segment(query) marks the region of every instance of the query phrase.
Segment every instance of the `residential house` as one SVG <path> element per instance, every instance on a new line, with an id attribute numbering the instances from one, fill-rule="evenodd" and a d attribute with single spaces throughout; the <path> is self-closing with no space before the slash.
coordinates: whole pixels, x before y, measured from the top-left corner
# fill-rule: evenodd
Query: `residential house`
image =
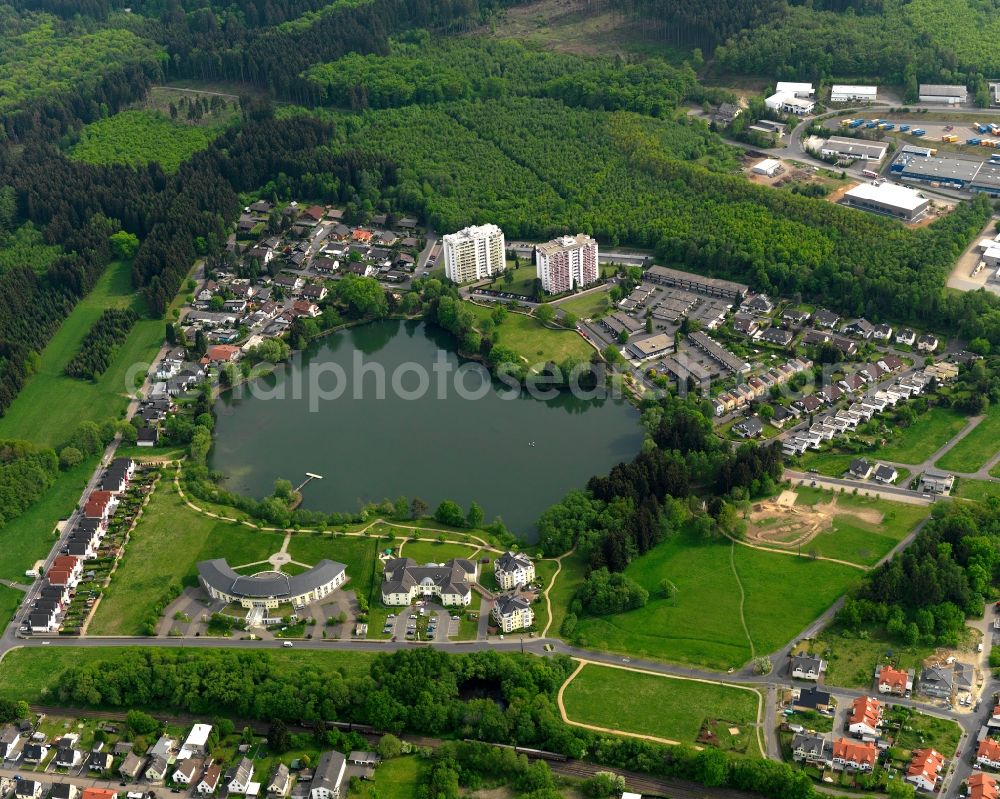
<path id="1" fill-rule="evenodd" d="M 144 773 L 145 779 L 150 782 L 162 782 L 166 778 L 169 768 L 166 758 L 157 755 L 152 757 L 149 762 Z"/>
<path id="2" fill-rule="evenodd" d="M 781 321 L 784 326 L 801 326 L 808 322 L 811 317 L 810 312 L 800 309 L 788 308 L 782 312 Z"/>
<path id="3" fill-rule="evenodd" d="M 70 769 L 78 765 L 83 761 L 83 753 L 75 747 L 77 736 L 65 736 L 56 742 L 56 754 L 53 761 L 57 767 Z"/>
<path id="4" fill-rule="evenodd" d="M 497 599 L 493 607 L 491 614 L 497 624 L 505 634 L 520 629 L 530 627 L 534 620 L 534 613 L 527 599 L 519 595 L 502 596 Z"/>
<path id="5" fill-rule="evenodd" d="M 918 685 L 920 692 L 930 697 L 944 699 L 950 699 L 954 685 L 954 671 L 952 665 L 934 665 L 922 667 Z"/>
<path id="6" fill-rule="evenodd" d="M 871 475 L 873 470 L 872 464 L 865 458 L 852 459 L 848 472 L 849 476 L 855 479 L 864 480 L 868 479 Z"/>
<path id="7" fill-rule="evenodd" d="M 847 768 L 862 771 L 872 771 L 877 761 L 878 751 L 875 742 L 861 742 L 845 738 L 841 738 L 834 742 L 832 761 L 835 768 Z"/>
<path id="8" fill-rule="evenodd" d="M 79 790 L 76 785 L 68 782 L 54 782 L 49 793 L 49 799 L 77 799 L 79 794 Z"/>
<path id="9" fill-rule="evenodd" d="M 840 321 L 840 316 L 826 309 L 818 309 L 812 317 L 814 326 L 818 328 L 826 328 L 833 329 Z"/>
<path id="10" fill-rule="evenodd" d="M 192 727 L 190 732 L 181 747 L 182 758 L 194 754 L 203 756 L 207 754 L 206 750 L 208 739 L 212 731 L 212 724 L 196 723 Z"/>
<path id="11" fill-rule="evenodd" d="M 325 286 L 310 283 L 302 287 L 301 296 L 305 299 L 320 303 L 327 295 L 328 291 Z"/>
<path id="12" fill-rule="evenodd" d="M 505 590 L 510 590 L 520 586 L 529 584 L 535 577 L 536 573 L 534 564 L 531 558 L 523 553 L 507 551 L 494 561 L 494 577 L 498 585 Z"/>
<path id="13" fill-rule="evenodd" d="M 15 799 L 40 799 L 44 794 L 44 785 L 40 782 L 34 780 L 22 778 L 16 781 L 14 792 Z"/>
<path id="14" fill-rule="evenodd" d="M 988 737 L 980 741 L 976 755 L 976 762 L 979 766 L 996 770 L 1000 768 L 1000 742 Z"/>
<path id="15" fill-rule="evenodd" d="M 831 705 L 831 698 L 829 693 L 821 690 L 814 686 L 807 688 L 799 688 L 793 689 L 792 696 L 792 706 L 794 710 L 813 710 L 824 713 L 829 712 Z"/>
<path id="16" fill-rule="evenodd" d="M 923 334 L 917 340 L 917 347 L 918 351 L 928 353 L 934 352 L 938 348 L 939 342 L 938 338 L 931 334 Z"/>
<path id="17" fill-rule="evenodd" d="M 787 408 L 781 405 L 775 405 L 773 414 L 770 423 L 781 430 L 788 421 L 795 418 L 794 414 Z"/>
<path id="18" fill-rule="evenodd" d="M 829 767 L 832 763 L 832 743 L 822 735 L 805 732 L 801 732 L 794 735 L 791 746 L 793 758 L 796 762 L 802 762 L 822 768 Z"/>
<path id="19" fill-rule="evenodd" d="M 216 764 L 209 764 L 205 769 L 195 789 L 198 794 L 203 795 L 212 795 L 216 790 L 219 783 L 222 771 L 220 765 Z"/>
<path id="20" fill-rule="evenodd" d="M 764 429 L 762 420 L 757 416 L 752 416 L 734 424 L 731 429 L 735 433 L 746 439 L 754 438 L 761 435 Z"/>
<path id="21" fill-rule="evenodd" d="M 884 323 L 875 326 L 872 333 L 872 338 L 879 341 L 888 341 L 892 339 L 893 329 L 890 325 Z"/>
<path id="22" fill-rule="evenodd" d="M 287 796 L 291 789 L 291 776 L 288 768 L 284 763 L 279 763 L 275 769 L 267 785 L 266 790 L 268 796 L 274 798 Z"/>
<path id="23" fill-rule="evenodd" d="M 915 750 L 907 770 L 906 780 L 915 785 L 916 789 L 931 792 L 936 790 L 943 777 L 941 772 L 945 761 L 941 754 L 932 748 Z"/>
<path id="24" fill-rule="evenodd" d="M 354 750 L 349 753 L 348 758 L 348 762 L 353 765 L 363 766 L 373 768 L 379 764 L 380 758 L 376 752 Z"/>
<path id="25" fill-rule="evenodd" d="M 794 336 L 791 331 L 775 327 L 771 327 L 762 331 L 759 335 L 758 340 L 762 342 L 776 346 L 786 347 L 791 344 Z"/>
<path id="26" fill-rule="evenodd" d="M 791 677 L 798 679 L 817 681 L 826 669 L 827 665 L 825 661 L 815 655 L 803 653 L 791 656 Z"/>
<path id="27" fill-rule="evenodd" d="M 875 329 L 873 324 L 863 318 L 859 318 L 849 323 L 843 328 L 843 332 L 847 335 L 858 337 L 867 340 L 871 338 Z"/>
<path id="28" fill-rule="evenodd" d="M 981 772 L 975 772 L 968 778 L 967 783 L 968 788 L 967 799 L 998 799 L 998 785 L 996 779 L 988 775 Z"/>
<path id="29" fill-rule="evenodd" d="M 913 330 L 906 328 L 902 328 L 896 332 L 895 339 L 896 343 L 908 346 L 912 346 L 916 339 L 916 335 Z"/>
<path id="30" fill-rule="evenodd" d="M 822 407 L 823 403 L 816 395 L 811 394 L 805 396 L 798 400 L 792 403 L 792 407 L 798 408 L 802 413 L 807 414 L 814 413 Z"/>
<path id="31" fill-rule="evenodd" d="M 874 474 L 875 481 L 885 484 L 891 484 L 895 482 L 898 477 L 898 471 L 890 465 L 884 464 L 878 464 L 875 469 Z"/>
<path id="32" fill-rule="evenodd" d="M 930 470 L 926 470 L 921 476 L 920 481 L 920 489 L 922 492 L 942 495 L 948 495 L 953 487 L 955 477 L 949 474 Z"/>
<path id="33" fill-rule="evenodd" d="M 274 278 L 274 285 L 279 287 L 287 293 L 294 294 L 298 293 L 302 288 L 304 284 L 304 280 L 298 275 L 287 273 L 281 273 Z"/>
<path id="34" fill-rule="evenodd" d="M 896 355 L 886 355 L 878 361 L 878 365 L 883 369 L 886 374 L 897 371 L 905 366 L 904 362 Z"/>
<path id="35" fill-rule="evenodd" d="M 855 699 L 852 703 L 852 712 L 848 719 L 848 729 L 851 734 L 863 738 L 877 738 L 882 721 L 883 708 L 881 703 L 873 697 L 862 696 Z"/>
<path id="36" fill-rule="evenodd" d="M 19 729 L 13 725 L 6 725 L 0 735 L 0 761 L 7 759 L 11 759 L 15 752 L 17 745 L 21 739 L 21 734 Z"/>
<path id="37" fill-rule="evenodd" d="M 742 110 L 738 105 L 728 102 L 724 102 L 718 106 L 713 117 L 713 121 L 720 125 L 727 126 L 733 122 L 735 118 L 741 114 Z"/>
<path id="38" fill-rule="evenodd" d="M 178 752 L 177 739 L 164 735 L 159 737 L 152 747 L 147 753 L 148 756 L 155 757 L 161 757 L 168 761 L 176 756 Z"/>
<path id="39" fill-rule="evenodd" d="M 239 762 L 230 769 L 226 776 L 226 782 L 229 793 L 234 794 L 246 794 L 254 775 L 254 769 L 252 761 L 246 757 L 242 757 Z"/>
<path id="40" fill-rule="evenodd" d="M 733 316 L 732 322 L 732 326 L 735 331 L 747 336 L 753 336 L 759 329 L 759 323 L 753 316 L 742 313 L 738 313 Z"/>
<path id="41" fill-rule="evenodd" d="M 49 746 L 44 743 L 38 742 L 30 742 L 25 744 L 22 750 L 22 758 L 25 763 L 40 763 L 46 756 L 49 750 Z"/>
<path id="42" fill-rule="evenodd" d="M 208 347 L 205 357 L 202 362 L 214 364 L 232 362 L 238 359 L 240 352 L 240 347 L 232 345 L 221 344 Z"/>
<path id="43" fill-rule="evenodd" d="M 886 665 L 876 668 L 876 683 L 880 693 L 909 697 L 913 688 L 914 670 L 905 671 Z"/>
<path id="44" fill-rule="evenodd" d="M 177 784 L 184 785 L 189 785 L 193 784 L 203 765 L 203 761 L 199 758 L 190 757 L 176 762 L 176 767 L 171 776 L 172 781 Z"/>
<path id="45" fill-rule="evenodd" d="M 346 766 L 346 759 L 344 755 L 335 751 L 326 751 L 321 754 L 316 766 L 310 786 L 309 799 L 339 799 Z"/>
<path id="46" fill-rule="evenodd" d="M 103 772 L 110 770 L 113 763 L 113 755 L 107 751 L 95 751 L 90 753 L 87 763 L 87 767 L 89 771 Z"/>
<path id="47" fill-rule="evenodd" d="M 136 780 L 143 766 L 143 758 L 130 751 L 126 756 L 119 768 L 119 773 L 125 780 Z"/>
<path id="48" fill-rule="evenodd" d="M 300 316 L 305 316 L 310 318 L 314 318 L 320 315 L 321 311 L 315 303 L 302 299 L 293 301 L 292 309 L 295 315 Z"/>

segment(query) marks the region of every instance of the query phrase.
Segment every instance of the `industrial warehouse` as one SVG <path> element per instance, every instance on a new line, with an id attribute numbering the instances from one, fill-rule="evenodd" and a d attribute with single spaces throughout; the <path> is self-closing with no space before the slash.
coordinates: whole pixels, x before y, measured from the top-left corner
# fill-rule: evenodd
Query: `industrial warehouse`
<path id="1" fill-rule="evenodd" d="M 886 143 L 832 136 L 821 146 L 821 155 L 825 157 L 831 156 L 847 160 L 861 160 L 879 162 L 885 157 L 888 147 Z"/>
<path id="2" fill-rule="evenodd" d="M 830 101 L 834 103 L 845 102 L 875 102 L 877 98 L 877 86 L 832 85 Z"/>
<path id="3" fill-rule="evenodd" d="M 891 216 L 911 222 L 921 217 L 926 211 L 929 205 L 929 200 L 923 197 L 917 192 L 909 188 L 882 181 L 868 183 L 863 183 L 846 192 L 843 197 L 843 203 L 855 208 Z"/>
<path id="4" fill-rule="evenodd" d="M 932 186 L 976 192 L 982 192 L 994 197 L 1000 196 L 1000 164 L 961 154 L 932 155 L 930 150 L 925 151 L 928 155 L 915 151 L 919 148 L 904 148 L 891 165 L 890 169 L 893 175 L 904 180 L 925 182 Z"/>

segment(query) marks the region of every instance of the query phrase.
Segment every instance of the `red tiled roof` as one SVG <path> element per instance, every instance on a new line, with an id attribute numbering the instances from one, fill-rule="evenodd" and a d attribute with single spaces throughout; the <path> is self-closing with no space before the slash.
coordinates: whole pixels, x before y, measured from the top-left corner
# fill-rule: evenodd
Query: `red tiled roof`
<path id="1" fill-rule="evenodd" d="M 833 749 L 833 757 L 854 763 L 867 763 L 874 767 L 877 757 L 877 748 L 873 742 L 863 743 L 845 738 L 841 738 L 834 742 Z"/>
<path id="2" fill-rule="evenodd" d="M 879 680 L 879 684 L 889 686 L 891 690 L 895 690 L 901 692 L 905 692 L 908 680 L 908 673 L 889 666 L 883 666 L 880 672 Z"/>
<path id="3" fill-rule="evenodd" d="M 991 761 L 995 762 L 1000 761 L 1000 742 L 990 738 L 986 738 L 980 742 L 977 752 L 977 757 L 985 757 Z"/>
<path id="4" fill-rule="evenodd" d="M 977 772 L 970 776 L 967 782 L 969 790 L 968 799 L 998 799 L 997 781 L 992 777 L 981 772 Z"/>
<path id="5" fill-rule="evenodd" d="M 856 698 L 852 704 L 853 711 L 849 721 L 851 725 L 859 723 L 864 723 L 873 728 L 877 727 L 879 723 L 881 715 L 881 705 L 878 700 L 871 697 L 864 696 Z"/>
<path id="6" fill-rule="evenodd" d="M 936 782 L 939 776 L 939 773 L 944 761 L 942 755 L 933 749 L 922 749 L 913 751 L 913 756 L 907 771 L 907 775 L 912 777 L 922 775 L 930 782 Z"/>

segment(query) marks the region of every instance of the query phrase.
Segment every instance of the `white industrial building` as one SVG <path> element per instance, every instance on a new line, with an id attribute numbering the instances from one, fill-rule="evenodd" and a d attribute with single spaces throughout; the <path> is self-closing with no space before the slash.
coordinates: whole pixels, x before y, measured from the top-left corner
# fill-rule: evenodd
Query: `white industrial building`
<path id="1" fill-rule="evenodd" d="M 773 177 L 779 173 L 782 169 L 781 163 L 778 159 L 768 158 L 759 162 L 752 167 L 752 173 L 759 174 L 768 177 Z"/>
<path id="2" fill-rule="evenodd" d="M 456 233 L 443 236 L 443 247 L 446 277 L 458 284 L 486 278 L 503 271 L 506 267 L 504 234 L 496 225 L 489 224 L 478 226 L 470 226 Z"/>
<path id="3" fill-rule="evenodd" d="M 585 286 L 596 281 L 599 275 L 598 260 L 598 243 L 588 235 L 582 233 L 575 236 L 564 236 L 536 246 L 536 262 L 537 276 L 541 281 L 543 290 L 550 293 L 561 293 Z"/>
<path id="4" fill-rule="evenodd" d="M 882 181 L 859 184 L 844 194 L 843 202 L 851 207 L 892 216 L 907 221 L 912 221 L 920 217 L 927 209 L 929 201 L 914 190 L 906 187 Z"/>
<path id="5" fill-rule="evenodd" d="M 877 86 L 832 85 L 830 101 L 834 103 L 843 102 L 875 102 L 877 95 Z"/>
<path id="6" fill-rule="evenodd" d="M 809 83 L 793 82 L 776 82 L 775 93 L 787 93 L 800 98 L 810 98 L 814 96 L 815 92 L 813 84 Z"/>
<path id="7" fill-rule="evenodd" d="M 805 98 L 801 98 L 789 92 L 777 92 L 765 99 L 765 106 L 770 110 L 782 113 L 793 114 L 799 116 L 804 116 L 812 112 L 815 105 L 813 101 Z"/>
<path id="8" fill-rule="evenodd" d="M 821 156 L 833 156 L 844 159 L 880 162 L 885 156 L 889 147 L 886 143 L 832 136 L 821 146 Z"/>
<path id="9" fill-rule="evenodd" d="M 994 242 L 994 246 L 988 248 L 983 252 L 982 259 L 990 269 L 995 269 L 1000 268 L 1000 244 Z"/>
<path id="10" fill-rule="evenodd" d="M 966 87 L 961 85 L 920 84 L 919 89 L 919 101 L 923 103 L 939 103 L 949 105 L 965 104 L 968 100 L 968 91 Z"/>

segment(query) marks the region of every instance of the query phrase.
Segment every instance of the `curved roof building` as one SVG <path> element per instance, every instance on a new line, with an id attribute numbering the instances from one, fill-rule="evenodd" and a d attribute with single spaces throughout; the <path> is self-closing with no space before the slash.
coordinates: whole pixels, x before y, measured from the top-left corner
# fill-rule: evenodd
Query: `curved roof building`
<path id="1" fill-rule="evenodd" d="M 316 601 L 330 594 L 346 581 L 346 568 L 344 564 L 325 559 L 301 574 L 289 575 L 276 571 L 266 571 L 250 576 L 236 573 L 224 558 L 198 562 L 197 567 L 201 584 L 212 598 L 238 603 L 247 608 L 257 607 L 274 608 L 284 601 L 298 605 Z"/>

